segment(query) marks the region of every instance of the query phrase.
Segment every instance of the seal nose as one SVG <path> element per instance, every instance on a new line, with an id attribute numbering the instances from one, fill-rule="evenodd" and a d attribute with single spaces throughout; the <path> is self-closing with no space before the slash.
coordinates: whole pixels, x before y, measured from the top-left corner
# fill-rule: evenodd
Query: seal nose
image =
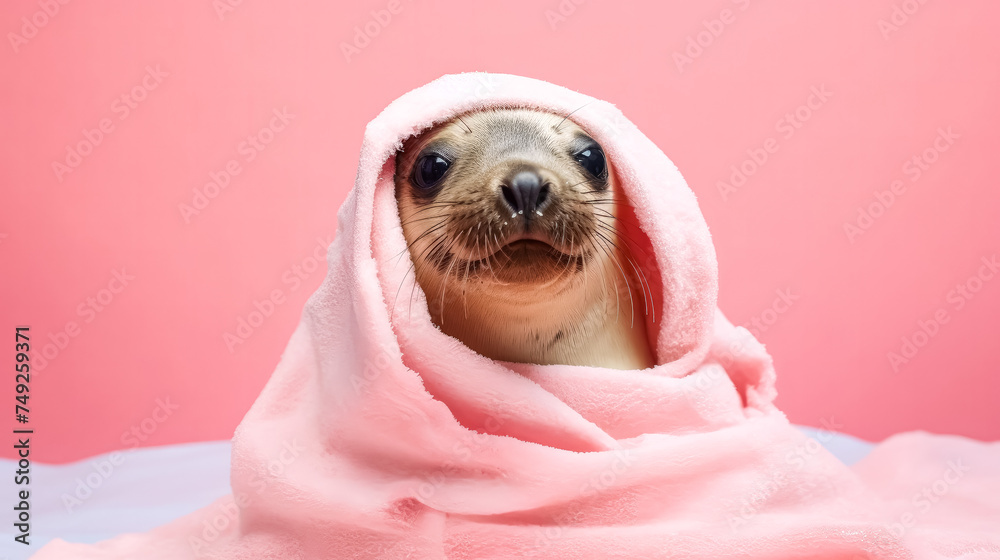
<path id="1" fill-rule="evenodd" d="M 530 217 L 543 205 L 548 195 L 549 187 L 547 183 L 543 183 L 542 177 L 535 170 L 523 170 L 518 172 L 510 179 L 509 184 L 502 185 L 501 189 L 503 197 L 511 208 L 519 214 L 524 214 Z"/>

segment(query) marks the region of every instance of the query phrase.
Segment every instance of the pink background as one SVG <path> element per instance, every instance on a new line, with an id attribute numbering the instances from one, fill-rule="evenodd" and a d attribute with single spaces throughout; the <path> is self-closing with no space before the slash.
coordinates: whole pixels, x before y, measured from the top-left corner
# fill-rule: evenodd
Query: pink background
<path id="1" fill-rule="evenodd" d="M 477 3 L 435 0 L 285 3 L 245 1 L 220 14 L 226 0 L 181 3 L 73 2 L 3 2 L 0 21 L 8 42 L 0 51 L 3 63 L 0 238 L 2 329 L 29 324 L 35 346 L 30 404 L 34 459 L 61 463 L 116 448 L 229 438 L 276 364 L 306 299 L 323 278 L 326 263 L 313 261 L 335 232 L 336 211 L 353 182 L 364 125 L 398 95 L 446 73 L 479 70 L 520 74 L 554 82 L 613 102 L 673 159 L 698 195 L 716 244 L 721 270 L 721 307 L 734 322 L 754 327 L 773 355 L 779 375 L 779 406 L 797 423 L 832 427 L 873 441 L 912 428 L 998 440 L 1000 380 L 996 357 L 1000 278 L 974 279 L 982 260 L 1000 253 L 1000 195 L 995 166 L 1000 137 L 1000 41 L 995 31 L 1000 5 L 986 0 L 959 2 L 724 0 L 698 3 L 548 2 Z M 277 290 L 273 312 L 231 353 L 223 336 Z M 179 208 L 228 166 L 239 171 L 188 223 Z M 896 182 L 904 190 L 851 240 L 843 228 Z M 720 193 L 718 183 L 767 145 L 774 152 L 734 192 Z M 946 319 L 901 366 L 888 358 L 935 313 Z M 76 162 L 67 149 L 99 136 L 101 141 Z M 916 179 L 913 156 L 935 160 Z M 250 134 L 268 142 L 261 151 L 242 145 Z M 959 136 L 932 149 L 940 128 Z M 13 375 L 1 390 L 12 410 Z M 122 268 L 132 278 L 123 286 L 113 279 Z M 342 46 L 356 41 L 360 49 L 346 57 Z M 950 290 L 968 282 L 970 298 Z M 22 18 L 44 22 L 34 33 Z M 894 15 L 899 29 L 879 28 Z M 13 363 L 13 342 L 0 359 Z M 70 157 L 71 172 L 53 170 Z M 798 111 L 795 129 L 784 115 Z M 105 300 L 86 311 L 89 297 Z M 271 118 L 287 107 L 286 122 Z M 776 291 L 795 297 L 787 306 Z"/>

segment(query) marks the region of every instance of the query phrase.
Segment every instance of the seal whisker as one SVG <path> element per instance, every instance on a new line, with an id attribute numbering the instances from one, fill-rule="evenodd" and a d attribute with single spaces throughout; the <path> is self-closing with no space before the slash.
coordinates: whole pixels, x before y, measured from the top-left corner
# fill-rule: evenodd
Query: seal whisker
<path id="1" fill-rule="evenodd" d="M 630 327 L 634 327 L 635 309 L 631 290 L 626 273 L 619 260 L 609 245 L 609 254 L 617 266 L 626 285 L 626 290 L 629 296 L 631 321 Z M 595 231 L 595 235 L 602 239 L 606 243 L 611 244 L 612 242 L 605 236 L 601 233 Z"/>
<path id="2" fill-rule="evenodd" d="M 593 100 L 588 101 L 576 109 L 572 111 L 563 118 L 554 128 L 555 131 L 558 132 L 560 128 L 567 119 L 573 114 L 577 112 L 593 102 Z"/>
<path id="3" fill-rule="evenodd" d="M 507 254 L 503 245 L 494 232 L 494 239 L 496 242 L 497 246 L 496 250 L 492 253 L 490 257 L 491 259 L 497 255 L 501 254 L 507 258 L 507 261 L 500 263 L 502 262 L 497 261 L 497 267 L 502 269 L 502 267 L 511 261 L 509 254 Z M 493 269 L 491 265 L 491 271 L 494 275 L 496 277 Z M 501 282 L 501 285 L 507 285 L 507 282 Z"/>
<path id="4" fill-rule="evenodd" d="M 649 316 L 649 300 L 652 296 L 651 287 L 650 292 L 649 299 L 647 299 L 646 288 L 649 286 L 642 284 L 645 278 L 640 269 L 630 255 L 630 252 L 627 247 L 623 248 L 611 239 L 599 233 L 609 243 L 618 248 L 621 254 L 629 263 L 638 276 L 637 279 L 639 281 L 644 301 L 644 315 Z M 643 278 L 639 280 L 638 275 Z"/>
<path id="5" fill-rule="evenodd" d="M 618 221 L 618 217 L 602 208 L 596 207 L 592 210 L 599 216 L 596 222 L 606 229 L 617 236 L 622 237 L 639 251 L 641 252 L 643 256 L 648 258 L 649 255 L 642 246 L 631 237 L 624 229 L 617 226 Z M 608 220 L 601 220 L 600 216 L 608 217 Z"/>
<path id="6" fill-rule="evenodd" d="M 462 282 L 463 304 L 464 315 L 467 320 L 468 316 L 467 284 L 471 261 L 472 260 L 466 259 L 465 274 Z M 467 231 L 466 238 L 466 244 L 468 244 L 468 239 L 472 232 L 472 227 L 470 226 Z"/>
<path id="7" fill-rule="evenodd" d="M 419 218 L 407 220 L 400 225 L 403 226 L 413 223 L 435 219 L 447 219 L 447 216 L 437 215 L 433 215 L 431 216 L 426 216 Z"/>
<path id="8" fill-rule="evenodd" d="M 559 270 L 559 274 L 556 275 L 539 286 L 540 289 L 544 289 L 555 284 L 561 280 L 563 271 L 559 265 L 560 260 L 565 254 L 558 250 L 553 248 L 552 250 L 559 253 L 559 255 L 554 263 L 549 263 L 547 266 L 551 267 L 552 269 Z"/>
<path id="9" fill-rule="evenodd" d="M 596 178 L 587 178 L 577 183 L 564 187 L 569 190 L 586 183 L 600 183 L 600 180 Z M 583 195 L 587 194 L 602 193 L 606 192 L 606 187 L 605 189 L 601 189 L 589 191 L 584 191 L 577 194 Z"/>
<path id="10" fill-rule="evenodd" d="M 433 251 L 437 247 L 442 246 L 446 238 L 442 236 L 437 239 L 437 240 L 422 251 L 418 257 L 411 265 L 414 271 L 414 281 L 411 287 L 411 293 L 408 302 L 408 319 L 412 320 L 412 305 L 415 294 L 415 288 L 417 284 L 415 262 L 423 262 L 423 257 L 428 253 Z"/>
<path id="11" fill-rule="evenodd" d="M 635 279 L 639 282 L 644 302 L 644 316 L 649 317 L 652 315 L 651 321 L 655 323 L 655 309 L 652 296 L 652 290 L 647 281 L 641 267 L 638 266 L 627 247 L 625 248 L 620 248 L 621 254 L 628 262 L 637 276 Z"/>
<path id="12" fill-rule="evenodd" d="M 552 284 L 562 279 L 564 275 L 570 272 L 574 257 L 571 251 L 568 253 L 553 248 L 553 250 L 560 252 L 553 267 L 559 268 L 559 272 L 553 281 L 548 284 Z M 566 262 L 565 266 L 561 266 L 562 258 L 566 256 Z M 565 236 L 560 244 L 564 247 L 565 245 Z M 563 234 L 565 234 L 565 228 L 563 228 Z"/>
<path id="13" fill-rule="evenodd" d="M 452 258 L 448 267 L 444 275 L 444 281 L 442 285 L 440 301 L 440 315 L 442 326 L 444 323 L 446 314 L 444 313 L 445 307 L 445 295 L 448 281 L 451 269 L 455 262 L 455 258 Z M 445 252 L 449 252 L 453 246 L 457 243 L 459 237 L 455 236 Z"/>
<path id="14" fill-rule="evenodd" d="M 585 262 L 583 268 L 582 266 L 584 277 L 584 284 L 583 289 L 581 293 L 584 299 L 588 293 L 587 289 L 589 285 L 589 281 L 587 269 L 589 268 Z M 583 236 L 585 240 L 587 236 Z"/>
<path id="15" fill-rule="evenodd" d="M 615 289 L 613 291 L 616 297 L 616 310 L 615 319 L 617 323 L 620 312 L 620 304 L 619 293 L 617 282 L 617 276 L 612 274 L 612 280 Z M 591 235 L 590 239 L 595 250 L 599 249 L 610 258 L 610 256 L 607 251 L 598 241 L 600 241 Z M 606 275 L 602 275 L 602 279 L 605 280 L 604 286 L 605 290 L 605 299 L 608 299 L 607 290 Z M 603 262 L 601 268 L 606 270 L 607 262 Z"/>
<path id="16" fill-rule="evenodd" d="M 421 211 L 428 208 L 441 207 L 446 207 L 458 205 L 467 205 L 472 204 L 468 201 L 459 199 L 442 199 L 436 198 L 431 201 L 427 201 L 420 203 Z"/>
<path id="17" fill-rule="evenodd" d="M 434 199 L 425 201 L 419 204 L 421 207 L 430 206 L 439 206 L 449 204 L 466 204 L 469 202 L 461 199 L 448 199 L 436 198 Z"/>
<path id="18" fill-rule="evenodd" d="M 423 203 L 419 209 L 412 212 L 413 216 L 438 208 L 443 208 L 445 209 L 464 205 L 468 205 L 471 203 L 460 201 L 444 201 L 438 200 L 434 202 Z"/>
<path id="19" fill-rule="evenodd" d="M 489 270 L 494 282 L 503 285 L 507 284 L 501 281 L 496 275 L 491 263 L 493 252 L 490 248 L 490 243 L 489 236 L 492 232 L 492 224 L 489 224 L 487 234 L 483 239 L 484 248 L 483 251 L 483 255 L 489 255 L 483 257 L 482 261 Z M 493 235 L 495 239 L 495 234 L 493 234 Z"/>
<path id="20" fill-rule="evenodd" d="M 640 284 L 644 301 L 644 315 L 648 317 L 652 315 L 651 321 L 655 323 L 655 309 L 653 308 L 652 293 L 651 288 L 645 280 L 645 278 L 641 268 L 637 266 L 633 259 L 629 255 L 625 255 L 626 260 L 627 259 L 639 276 L 638 280 Z M 650 294 L 647 299 L 647 288 Z"/>
<path id="21" fill-rule="evenodd" d="M 593 209 L 610 220 L 606 220 L 596 219 L 599 226 L 618 236 L 625 238 L 627 242 L 631 243 L 630 247 L 634 247 L 640 252 L 644 258 L 649 258 L 650 256 L 641 245 L 637 242 L 622 228 L 620 228 L 616 225 L 618 218 L 605 210 L 600 208 Z"/>
<path id="22" fill-rule="evenodd" d="M 441 222 L 435 225 L 428 228 L 415 239 L 404 248 L 395 258 L 397 264 L 402 255 L 412 247 L 425 236 L 446 226 L 447 218 L 443 218 Z"/>
<path id="23" fill-rule="evenodd" d="M 416 284 L 416 271 L 415 266 L 418 259 L 412 259 L 410 264 L 400 281 L 398 288 L 393 301 L 392 309 L 390 313 L 390 317 L 394 317 L 396 313 L 394 313 L 397 300 L 402 287 L 408 274 L 412 271 L 414 272 L 414 277 L 413 288 Z M 410 301 L 412 305 L 413 290 L 411 287 L 411 296 Z"/>
<path id="24" fill-rule="evenodd" d="M 489 256 L 483 259 L 489 269 L 494 281 L 501 285 L 506 285 L 506 283 L 499 280 L 494 270 L 491 262 L 494 250 L 493 252 L 489 246 L 489 236 L 492 232 L 492 224 L 490 224 L 488 228 L 487 237 L 484 238 L 485 251 L 489 253 Z M 498 245 L 497 249 L 499 249 L 499 241 L 497 241 Z M 497 235 L 493 234 L 495 240 Z"/>
<path id="25" fill-rule="evenodd" d="M 414 269 L 414 265 L 411 261 L 411 264 L 401 279 L 394 298 L 392 307 L 390 313 L 390 318 L 395 318 L 395 308 L 401 289 L 405 282 L 405 280 L 410 271 Z M 416 278 L 414 278 L 414 286 L 416 283 Z"/>
<path id="26" fill-rule="evenodd" d="M 636 275 L 636 280 L 639 282 L 644 300 L 644 315 L 649 316 L 652 308 L 653 320 L 651 321 L 655 322 L 655 307 L 652 302 L 652 290 L 641 268 L 635 262 L 627 248 L 623 248 L 613 241 L 609 241 L 622 251 L 622 255 L 630 264 Z M 648 289 L 648 298 L 647 296 Z"/>
<path id="27" fill-rule="evenodd" d="M 571 273 L 571 268 L 576 268 L 575 263 L 579 262 L 582 257 L 575 255 L 575 248 L 573 241 L 572 231 L 571 230 L 570 249 L 568 253 L 566 253 L 567 257 L 567 261 L 564 272 L 567 273 Z M 565 244 L 565 224 L 564 222 L 563 235 L 563 244 Z M 560 276 L 561 277 L 563 273 L 561 271 Z"/>
<path id="28" fill-rule="evenodd" d="M 652 302 L 652 291 L 651 287 L 646 279 L 642 268 L 637 266 L 635 262 L 631 257 L 631 248 L 627 242 L 623 248 L 615 242 L 615 246 L 622 250 L 626 257 L 631 263 L 639 277 L 640 284 L 644 283 L 643 290 L 644 300 L 646 297 L 646 290 L 649 290 L 649 302 L 647 306 L 646 314 L 649 315 L 649 308 L 652 307 L 653 321 L 655 323 L 655 306 Z M 623 231 L 614 225 L 603 220 L 596 220 L 599 227 L 614 234 L 618 237 L 623 237 L 627 241 L 631 241 L 638 250 L 642 253 L 645 258 L 649 258 L 648 253 Z"/>

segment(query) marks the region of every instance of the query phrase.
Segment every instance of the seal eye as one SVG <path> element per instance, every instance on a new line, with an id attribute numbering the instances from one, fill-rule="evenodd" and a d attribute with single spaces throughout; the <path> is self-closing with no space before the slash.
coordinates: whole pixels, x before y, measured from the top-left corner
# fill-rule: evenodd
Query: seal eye
<path id="1" fill-rule="evenodd" d="M 603 178 L 606 171 L 606 162 L 604 153 L 599 147 L 591 146 L 579 152 L 575 155 L 575 159 L 585 170 L 596 178 Z"/>
<path id="2" fill-rule="evenodd" d="M 432 153 L 421 157 L 415 166 L 413 178 L 415 184 L 422 189 L 429 189 L 435 186 L 444 176 L 450 167 L 451 162 L 440 155 Z"/>

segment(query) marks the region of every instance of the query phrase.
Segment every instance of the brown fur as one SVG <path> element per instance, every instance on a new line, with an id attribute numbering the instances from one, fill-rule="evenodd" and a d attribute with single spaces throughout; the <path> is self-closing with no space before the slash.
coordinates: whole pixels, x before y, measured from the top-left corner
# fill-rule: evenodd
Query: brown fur
<path id="1" fill-rule="evenodd" d="M 627 369 L 650 368 L 655 362 L 646 334 L 647 291 L 616 225 L 619 205 L 628 203 L 616 187 L 613 165 L 608 161 L 606 177 L 596 179 L 577 162 L 573 154 L 594 141 L 576 123 L 553 114 L 527 109 L 506 109 L 469 113 L 407 140 L 396 159 L 396 198 L 417 281 L 427 296 L 432 319 L 442 331 L 457 338 L 477 352 L 494 359 L 527 363 L 587 365 Z M 529 216 L 519 215 L 505 201 L 500 188 L 514 174 L 527 168 L 536 171 L 548 188 L 545 205 Z M 433 152 L 451 160 L 451 167 L 434 189 L 422 189 L 413 183 L 414 167 L 422 155 Z"/>

